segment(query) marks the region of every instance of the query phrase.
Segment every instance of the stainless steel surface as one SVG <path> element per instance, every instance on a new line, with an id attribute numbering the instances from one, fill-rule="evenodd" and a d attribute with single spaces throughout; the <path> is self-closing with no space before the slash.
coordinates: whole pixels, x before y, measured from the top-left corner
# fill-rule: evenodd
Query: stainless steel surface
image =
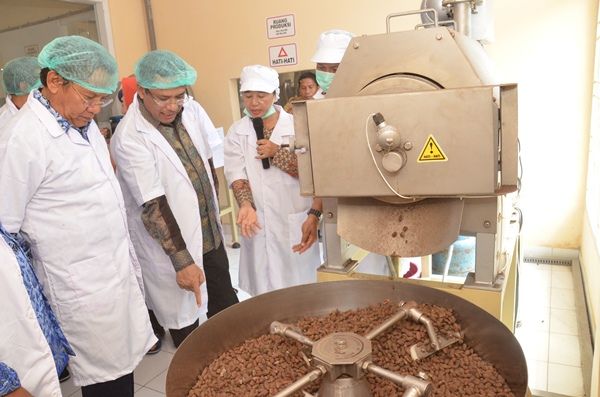
<path id="1" fill-rule="evenodd" d="M 293 339 L 299 342 L 309 346 L 313 346 L 314 342 L 309 338 L 300 333 L 299 330 L 293 328 L 291 325 L 282 323 L 278 321 L 273 321 L 270 326 L 270 330 L 271 334 L 275 334 L 288 337 Z"/>
<path id="2" fill-rule="evenodd" d="M 464 203 L 464 200 L 452 199 L 423 200 L 416 203 L 401 205 L 391 205 L 372 199 L 338 199 L 338 226 L 337 233 L 344 239 L 370 252 L 386 255 L 405 257 L 412 257 L 421 256 L 440 251 L 446 248 L 458 238 Z"/>
<path id="3" fill-rule="evenodd" d="M 371 363 L 365 363 L 364 370 L 383 377 L 395 383 L 402 385 L 406 390 L 402 397 L 427 397 L 433 390 L 431 383 L 417 377 L 411 376 L 403 376 Z"/>
<path id="4" fill-rule="evenodd" d="M 424 9 L 404 12 L 396 13 L 391 14 L 386 17 L 386 32 L 390 34 L 390 25 L 391 19 L 404 16 L 415 15 L 425 15 L 432 21 L 432 25 L 436 27 L 438 26 L 438 15 L 436 9 Z"/>
<path id="5" fill-rule="evenodd" d="M 311 383 L 319 378 L 325 374 L 325 369 L 321 367 L 317 367 L 317 368 L 311 371 L 307 374 L 301 378 L 278 393 L 273 396 L 276 397 L 287 397 L 292 395 L 296 392 L 301 390 L 307 385 Z"/>
<path id="6" fill-rule="evenodd" d="M 247 339 L 268 333 L 271 321 L 293 322 L 304 316 L 326 315 L 333 310 L 350 310 L 381 302 L 387 299 L 394 303 L 412 300 L 422 303 L 434 304 L 452 308 L 457 320 L 463 327 L 464 341 L 486 360 L 493 364 L 506 381 L 516 397 L 526 396 L 527 373 L 524 355 L 514 336 L 501 322 L 475 305 L 453 295 L 426 287 L 390 281 L 349 281 L 312 284 L 284 289 L 258 296 L 231 307 L 216 315 L 203 324 L 186 339 L 176 352 L 169 367 L 166 384 L 166 396 L 171 397 L 184 397 L 194 384 L 199 373 L 221 353 L 239 344 Z"/>

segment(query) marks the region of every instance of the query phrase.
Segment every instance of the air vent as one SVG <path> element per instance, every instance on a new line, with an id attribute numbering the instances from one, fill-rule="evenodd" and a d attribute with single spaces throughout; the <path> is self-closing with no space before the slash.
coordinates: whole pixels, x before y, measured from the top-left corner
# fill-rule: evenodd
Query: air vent
<path id="1" fill-rule="evenodd" d="M 572 260 L 568 259 L 554 259 L 548 258 L 528 257 L 524 257 L 523 262 L 526 263 L 534 263 L 552 265 L 558 265 L 571 266 L 572 264 Z"/>

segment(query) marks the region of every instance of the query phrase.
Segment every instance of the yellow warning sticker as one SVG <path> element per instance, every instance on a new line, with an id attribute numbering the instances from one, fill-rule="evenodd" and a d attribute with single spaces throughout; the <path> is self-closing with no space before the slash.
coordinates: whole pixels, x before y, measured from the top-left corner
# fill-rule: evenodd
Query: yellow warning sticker
<path id="1" fill-rule="evenodd" d="M 441 147 L 433 136 L 430 134 L 418 158 L 417 162 L 441 162 L 448 161 L 448 159 Z"/>

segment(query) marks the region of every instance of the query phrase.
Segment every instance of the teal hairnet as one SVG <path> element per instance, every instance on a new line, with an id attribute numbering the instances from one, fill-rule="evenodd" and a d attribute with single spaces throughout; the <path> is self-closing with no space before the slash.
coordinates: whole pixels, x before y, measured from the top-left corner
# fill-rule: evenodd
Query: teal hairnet
<path id="1" fill-rule="evenodd" d="M 146 53 L 137 63 L 135 69 L 135 74 L 138 84 L 142 87 L 149 89 L 170 89 L 179 87 L 192 85 L 195 83 L 197 75 L 196 70 L 175 53 L 164 50 L 156 50 Z"/>
<path id="2" fill-rule="evenodd" d="M 27 95 L 33 90 L 41 86 L 40 77 L 40 68 L 37 59 L 34 57 L 20 57 L 9 61 L 3 68 L 3 82 L 6 93 L 16 95 Z"/>
<path id="3" fill-rule="evenodd" d="M 93 92 L 105 94 L 112 94 L 117 88 L 119 80 L 116 61 L 103 46 L 89 39 L 79 36 L 65 36 L 54 39 L 43 48 L 38 57 L 39 65 L 43 68 L 48 68 L 55 71 L 67 80 L 72 81 Z"/>

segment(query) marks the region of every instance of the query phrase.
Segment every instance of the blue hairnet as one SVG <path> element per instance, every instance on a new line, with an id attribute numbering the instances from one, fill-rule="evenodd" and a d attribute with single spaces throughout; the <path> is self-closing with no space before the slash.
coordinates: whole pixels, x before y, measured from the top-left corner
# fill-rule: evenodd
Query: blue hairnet
<path id="1" fill-rule="evenodd" d="M 175 53 L 164 50 L 157 50 L 146 53 L 138 62 L 135 67 L 135 74 L 138 84 L 142 87 L 150 89 L 168 89 L 192 85 L 195 83 L 197 75 L 196 70 Z"/>
<path id="2" fill-rule="evenodd" d="M 65 79 L 72 81 L 93 92 L 107 94 L 112 94 L 117 88 L 119 80 L 116 61 L 103 46 L 89 39 L 79 36 L 65 36 L 54 39 L 43 48 L 38 57 L 39 65 L 43 68 L 48 68 L 55 71 Z"/>
<path id="3" fill-rule="evenodd" d="M 8 94 L 19 95 L 28 95 L 29 92 L 41 86 L 40 77 L 40 68 L 37 59 L 34 57 L 20 57 L 9 61 L 3 68 L 3 81 L 5 90 Z"/>

